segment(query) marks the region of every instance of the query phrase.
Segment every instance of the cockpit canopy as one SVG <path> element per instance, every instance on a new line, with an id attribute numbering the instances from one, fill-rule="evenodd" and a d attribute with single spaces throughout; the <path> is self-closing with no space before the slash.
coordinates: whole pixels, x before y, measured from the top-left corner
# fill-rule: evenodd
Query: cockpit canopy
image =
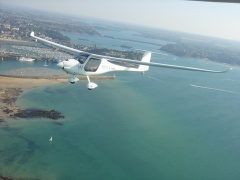
<path id="1" fill-rule="evenodd" d="M 91 54 L 83 53 L 79 53 L 74 59 L 78 60 L 80 64 L 84 64 L 87 59 L 90 55 Z"/>
<path id="2" fill-rule="evenodd" d="M 87 72 L 93 72 L 97 71 L 97 70 L 101 63 L 101 59 L 93 57 L 89 59 L 87 63 L 86 62 L 86 61 L 89 57 L 91 54 L 85 53 L 80 53 L 75 57 L 73 58 L 78 61 L 81 64 L 85 64 L 84 66 L 84 70 Z"/>

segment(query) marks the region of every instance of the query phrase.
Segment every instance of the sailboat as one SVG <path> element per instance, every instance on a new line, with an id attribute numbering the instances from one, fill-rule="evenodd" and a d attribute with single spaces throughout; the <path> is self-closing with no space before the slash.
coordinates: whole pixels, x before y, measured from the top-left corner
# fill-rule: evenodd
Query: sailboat
<path id="1" fill-rule="evenodd" d="M 49 65 L 47 65 L 47 60 L 46 60 L 44 65 L 45 67 Z"/>

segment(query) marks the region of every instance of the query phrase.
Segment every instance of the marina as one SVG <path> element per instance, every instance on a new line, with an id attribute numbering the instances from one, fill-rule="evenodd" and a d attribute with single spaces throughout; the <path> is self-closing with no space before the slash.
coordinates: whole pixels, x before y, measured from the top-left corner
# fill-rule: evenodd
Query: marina
<path id="1" fill-rule="evenodd" d="M 74 55 L 63 52 L 40 45 L 32 43 L 30 44 L 22 44 L 21 41 L 16 43 L 13 45 L 8 41 L 9 42 L 5 43 L 4 44 L 0 50 L 0 60 L 9 59 L 15 59 L 25 61 L 33 61 L 30 59 L 34 59 L 37 61 L 45 61 L 45 60 L 49 61 L 56 62 L 60 59 L 68 59 L 73 57 Z"/>

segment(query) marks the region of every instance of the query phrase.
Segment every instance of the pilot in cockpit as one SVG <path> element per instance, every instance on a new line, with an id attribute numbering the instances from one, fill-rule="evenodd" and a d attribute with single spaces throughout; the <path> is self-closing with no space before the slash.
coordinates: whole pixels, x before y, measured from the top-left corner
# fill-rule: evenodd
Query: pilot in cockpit
<path id="1" fill-rule="evenodd" d="M 87 59 L 89 55 L 81 54 L 79 54 L 76 58 L 79 62 L 80 64 L 84 64 Z"/>

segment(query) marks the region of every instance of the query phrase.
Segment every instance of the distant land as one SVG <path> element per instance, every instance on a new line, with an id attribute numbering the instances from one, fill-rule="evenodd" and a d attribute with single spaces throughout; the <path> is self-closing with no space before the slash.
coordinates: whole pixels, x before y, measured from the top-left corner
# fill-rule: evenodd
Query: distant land
<path id="1" fill-rule="evenodd" d="M 209 45 L 189 43 L 182 43 L 180 44 L 168 44 L 161 47 L 160 50 L 164 51 L 171 54 L 182 57 L 188 57 L 197 58 L 201 59 L 214 61 L 216 62 L 225 63 L 233 65 L 240 65 L 240 51 L 239 51 L 232 49 L 215 45 Z"/>
<path id="2" fill-rule="evenodd" d="M 92 25 L 90 25 L 85 22 L 77 21 L 76 19 L 62 15 L 52 14 L 51 15 L 39 12 L 24 11 L 20 9 L 12 9 L 9 7 L 0 7 L 0 38 L 6 40 L 33 41 L 29 36 L 31 31 L 35 31 L 41 37 L 48 39 L 52 39 L 56 42 L 67 46 L 93 53 L 98 53 L 104 55 L 135 59 L 140 59 L 141 55 L 138 53 L 134 52 L 134 48 L 124 44 L 120 47 L 130 50 L 128 51 L 120 51 L 98 47 L 90 47 L 80 44 L 74 44 L 69 37 L 63 35 L 63 32 L 72 33 L 82 33 L 94 36 L 105 36 L 97 31 L 102 29 L 107 30 L 114 30 L 119 31 L 126 29 L 137 32 L 134 36 L 139 36 L 151 39 L 157 39 L 169 42 L 168 44 L 157 44 L 154 42 L 146 42 L 138 40 L 134 40 L 104 35 L 109 38 L 155 45 L 159 46 L 159 50 L 181 57 L 188 57 L 214 61 L 217 62 L 240 66 L 240 42 L 214 38 L 190 34 L 157 29 L 152 29 L 144 27 L 126 25 L 116 26 L 104 25 L 100 23 Z M 2 50 L 1 45 L 4 45 L 4 41 L 0 41 L 0 50 Z M 2 58 L 5 54 L 1 54 Z M 32 44 L 28 45 L 32 47 Z"/>
<path id="3" fill-rule="evenodd" d="M 209 37 L 189 34 L 176 32 L 166 31 L 156 32 L 156 29 L 155 32 L 149 33 L 141 33 L 143 37 L 154 39 L 161 39 L 173 42 L 165 45 L 162 45 L 159 50 L 181 57 L 188 57 L 201 59 L 208 60 L 216 62 L 240 66 L 240 42 L 236 41 L 232 41 L 228 40 Z"/>

